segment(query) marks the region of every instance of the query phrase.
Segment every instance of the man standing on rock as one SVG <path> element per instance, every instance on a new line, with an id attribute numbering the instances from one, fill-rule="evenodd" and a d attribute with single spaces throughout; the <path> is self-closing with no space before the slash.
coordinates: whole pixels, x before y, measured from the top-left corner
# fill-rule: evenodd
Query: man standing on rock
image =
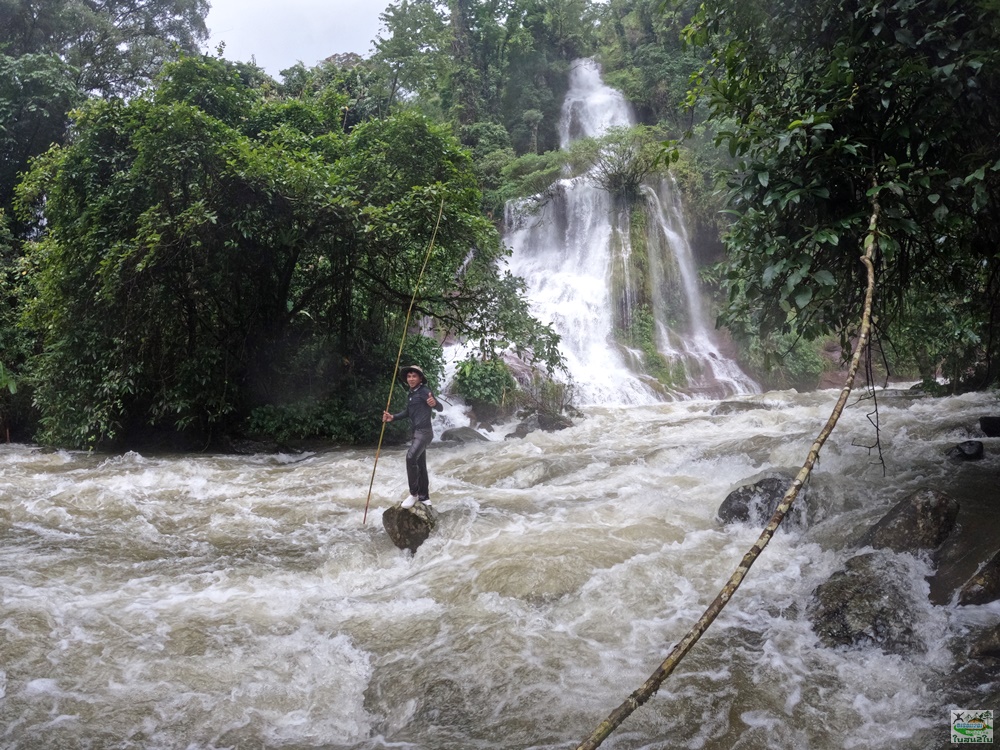
<path id="1" fill-rule="evenodd" d="M 433 438 L 432 417 L 432 410 L 443 411 L 443 405 L 437 401 L 427 386 L 427 380 L 420 366 L 413 365 L 402 369 L 401 373 L 409 388 L 407 405 L 404 410 L 396 414 L 384 411 L 382 417 L 383 422 L 390 422 L 400 419 L 410 419 L 412 430 L 412 440 L 406 456 L 406 467 L 410 496 L 400 504 L 402 508 L 412 508 L 418 500 L 428 508 L 432 506 L 429 497 L 429 483 L 426 462 L 426 450 Z"/>

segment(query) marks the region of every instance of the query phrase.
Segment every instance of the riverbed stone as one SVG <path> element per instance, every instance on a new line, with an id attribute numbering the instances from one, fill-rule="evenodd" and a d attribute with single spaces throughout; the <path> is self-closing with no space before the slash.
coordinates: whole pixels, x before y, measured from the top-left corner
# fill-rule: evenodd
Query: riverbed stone
<path id="1" fill-rule="evenodd" d="M 1000 625 L 996 625 L 982 633 L 978 636 L 972 644 L 969 651 L 970 656 L 977 659 L 988 658 L 996 659 L 1000 657 Z"/>
<path id="2" fill-rule="evenodd" d="M 780 474 L 766 477 L 743 485 L 729 493 L 717 511 L 718 517 L 724 524 L 743 523 L 762 525 L 770 520 L 794 479 L 793 475 Z M 802 487 L 784 523 L 803 529 L 806 524 L 806 488 Z"/>
<path id="3" fill-rule="evenodd" d="M 972 605 L 985 604 L 1000 599 L 1000 549 L 991 559 L 984 564 L 977 573 L 964 584 L 959 593 L 958 605 Z"/>
<path id="4" fill-rule="evenodd" d="M 980 427 L 983 433 L 988 437 L 1000 437 L 1000 416 L 984 416 L 980 418 Z"/>
<path id="5" fill-rule="evenodd" d="M 523 438 L 536 430 L 540 429 L 538 414 L 533 414 L 523 420 L 518 424 L 513 432 L 509 433 L 505 436 L 505 440 L 508 439 Z"/>
<path id="6" fill-rule="evenodd" d="M 908 654 L 925 651 L 925 646 L 914 630 L 914 613 L 918 601 L 912 585 L 908 569 L 893 553 L 873 551 L 850 558 L 841 569 L 814 590 L 808 613 L 813 629 L 824 644 L 830 647 L 859 647 L 874 646 L 889 654 Z"/>
<path id="7" fill-rule="evenodd" d="M 724 401 L 720 402 L 714 406 L 711 412 L 712 416 L 718 416 L 745 413 L 751 411 L 766 410 L 770 410 L 774 407 L 766 403 L 760 402 L 740 401 Z"/>
<path id="8" fill-rule="evenodd" d="M 528 415 L 517 425 L 514 431 L 505 435 L 505 440 L 525 437 L 532 432 L 539 430 L 550 432 L 558 431 L 572 427 L 574 423 L 570 417 L 564 414 L 559 414 L 544 412 L 536 412 Z"/>
<path id="9" fill-rule="evenodd" d="M 485 442 L 489 439 L 475 429 L 467 426 L 462 427 L 452 428 L 443 431 L 441 435 L 441 440 L 448 442 L 460 442 L 464 443 L 475 442 Z"/>
<path id="10" fill-rule="evenodd" d="M 561 414 L 553 414 L 542 412 L 538 414 L 538 427 L 544 431 L 551 432 L 558 431 L 572 427 L 574 422 L 566 416 Z"/>
<path id="11" fill-rule="evenodd" d="M 427 538 L 436 526 L 436 512 L 419 502 L 409 509 L 405 509 L 398 503 L 384 511 L 382 517 L 383 526 L 395 545 L 401 549 L 407 549 L 414 553 Z"/>
<path id="12" fill-rule="evenodd" d="M 981 460 L 985 454 L 983 442 L 976 440 L 968 440 L 958 444 L 949 451 L 948 456 L 950 459 L 958 461 L 972 461 Z"/>
<path id="13" fill-rule="evenodd" d="M 877 549 L 888 549 L 893 551 L 914 553 L 925 551 L 936 553 L 954 528 L 959 509 L 959 503 L 945 493 L 924 487 L 898 503 L 891 509 L 858 540 L 858 547 L 870 546 Z"/>

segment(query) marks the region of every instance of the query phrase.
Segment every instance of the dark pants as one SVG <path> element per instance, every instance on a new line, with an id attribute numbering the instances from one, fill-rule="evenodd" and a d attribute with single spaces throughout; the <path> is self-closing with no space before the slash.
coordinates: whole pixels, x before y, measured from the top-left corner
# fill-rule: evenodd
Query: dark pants
<path id="1" fill-rule="evenodd" d="M 426 449 L 433 439 L 433 430 L 418 430 L 413 432 L 413 437 L 406 455 L 406 469 L 410 494 L 422 500 L 429 498 L 429 483 L 426 462 Z"/>

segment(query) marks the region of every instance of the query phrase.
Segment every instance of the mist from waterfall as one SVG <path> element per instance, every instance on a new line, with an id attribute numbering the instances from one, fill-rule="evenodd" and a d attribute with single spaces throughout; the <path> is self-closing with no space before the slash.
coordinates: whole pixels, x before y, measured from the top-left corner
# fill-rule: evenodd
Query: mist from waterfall
<path id="1" fill-rule="evenodd" d="M 678 195 L 670 178 L 661 178 L 643 187 L 649 219 L 647 231 L 648 277 L 638 278 L 634 265 L 629 211 L 594 181 L 592 173 L 558 181 L 542 194 L 507 206 L 505 240 L 512 249 L 511 271 L 525 279 L 534 315 L 558 331 L 578 403 L 611 405 L 646 404 L 697 397 L 719 398 L 761 391 L 755 382 L 718 349 L 711 327 L 706 324 L 696 267 L 684 224 Z M 626 98 L 603 82 L 597 62 L 587 59 L 574 62 L 559 126 L 561 146 L 565 149 L 576 139 L 601 137 L 611 129 L 634 126 L 635 119 Z M 662 369 L 669 368 L 676 376 L 668 379 L 653 376 L 649 355 L 616 334 L 616 319 L 628 323 L 636 312 L 637 282 L 649 285 L 656 348 L 666 363 L 653 363 Z"/>

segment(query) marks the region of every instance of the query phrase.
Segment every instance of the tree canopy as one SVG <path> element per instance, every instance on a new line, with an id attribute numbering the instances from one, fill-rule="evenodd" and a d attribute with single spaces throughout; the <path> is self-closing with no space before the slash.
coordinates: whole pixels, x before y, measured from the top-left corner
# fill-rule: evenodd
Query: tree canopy
<path id="1" fill-rule="evenodd" d="M 108 0 L 98 3 L 75 0 L 0 0 L 0 208 L 9 215 L 13 189 L 18 174 L 26 168 L 28 160 L 62 139 L 67 123 L 67 113 L 86 96 L 133 96 L 148 84 L 164 62 L 183 54 L 199 53 L 199 45 L 208 37 L 205 21 L 209 6 L 208 0 Z"/>
<path id="2" fill-rule="evenodd" d="M 996 380 L 999 287 L 1000 145 L 996 137 L 1000 123 L 1000 16 L 996 2 L 827 0 L 816 4 L 793 0 L 713 1 L 705 3 L 688 31 L 689 39 L 711 49 L 712 63 L 705 69 L 700 90 L 736 166 L 728 172 L 729 203 L 734 219 L 726 238 L 728 252 L 723 271 L 730 299 L 720 323 L 762 336 L 785 331 L 813 338 L 831 332 L 851 335 L 865 284 L 858 256 L 874 197 L 881 206 L 877 325 L 885 344 L 914 359 L 929 380 L 943 359 L 951 379 L 981 386 Z"/>
<path id="3" fill-rule="evenodd" d="M 438 338 L 408 337 L 408 353 L 434 366 L 444 336 L 458 335 L 476 347 L 484 369 L 466 372 L 468 384 L 507 387 L 496 358 L 505 351 L 557 365 L 556 335 L 529 315 L 522 282 L 506 273 L 497 227 L 506 200 L 543 190 L 568 169 L 577 174 L 596 165 L 596 178 L 622 194 L 636 191 L 644 174 L 673 165 L 699 237 L 722 262 L 706 275 L 724 292 L 719 318 L 750 354 L 781 355 L 791 341 L 839 335 L 849 348 L 861 295 L 860 245 L 874 199 L 881 205 L 876 329 L 895 364 L 971 386 L 997 382 L 998 271 L 998 5 L 996 0 L 821 0 L 684 1 L 634 0 L 397 0 L 387 6 L 372 58 L 334 54 L 317 67 L 292 66 L 276 82 L 254 65 L 201 56 L 206 0 L 120 0 L 96 4 L 67 0 L 0 1 L 0 417 L 16 412 L 42 418 L 44 440 L 90 446 L 152 426 L 207 435 L 247 425 L 263 433 L 365 439 L 379 400 L 439 209 L 440 235 L 414 307 Z M 557 127 L 570 61 L 581 56 L 598 56 L 608 81 L 632 100 L 643 128 L 559 151 Z M 657 160 L 645 144 L 651 134 L 673 139 L 669 158 Z"/>
<path id="4" fill-rule="evenodd" d="M 267 406 L 325 402 L 343 423 L 324 428 L 329 437 L 357 439 L 375 407 L 363 390 L 390 375 L 392 343 L 397 341 L 439 210 L 443 211 L 433 257 L 416 302 L 417 314 L 430 315 L 455 334 L 472 338 L 488 356 L 507 347 L 512 332 L 552 365 L 556 354 L 552 333 L 530 319 L 517 282 L 499 270 L 504 251 L 494 227 L 479 211 L 480 199 L 468 156 L 446 129 L 411 111 L 364 123 L 346 133 L 341 126 L 344 97 L 326 96 L 290 101 L 266 97 L 242 78 L 237 68 L 220 60 L 191 58 L 167 67 L 152 94 L 131 100 L 94 100 L 75 117 L 73 142 L 48 152 L 23 185 L 20 198 L 25 209 L 43 201 L 48 232 L 31 255 L 39 270 L 32 318 L 43 346 L 31 378 L 48 442 L 88 446 L 135 432 L 146 424 L 206 431 Z"/>

